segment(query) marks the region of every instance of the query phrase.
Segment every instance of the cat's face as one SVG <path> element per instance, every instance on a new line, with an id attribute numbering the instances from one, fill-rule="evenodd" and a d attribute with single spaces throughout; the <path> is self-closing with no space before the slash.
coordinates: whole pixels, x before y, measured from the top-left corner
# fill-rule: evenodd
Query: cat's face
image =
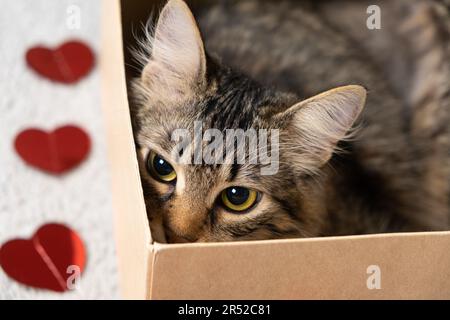
<path id="1" fill-rule="evenodd" d="M 329 159 L 337 142 L 344 137 L 364 105 L 365 90 L 357 86 L 338 88 L 301 102 L 291 95 L 278 93 L 260 86 L 249 79 L 217 64 L 206 56 L 200 34 L 188 7 L 180 0 L 171 0 L 166 6 L 160 16 L 155 32 L 148 45 L 150 54 L 140 79 L 136 81 L 134 90 L 136 101 L 134 116 L 140 168 L 147 208 L 155 240 L 172 242 L 223 241 L 300 237 L 317 235 L 324 220 L 324 192 L 320 182 L 320 171 Z M 241 129 L 258 133 L 263 129 L 269 131 L 266 148 L 259 139 L 253 145 L 256 149 L 247 149 L 245 161 L 237 161 L 237 148 L 224 151 L 225 164 L 219 161 L 208 162 L 198 157 L 200 144 L 203 153 L 213 139 L 203 136 L 210 128 L 223 135 L 223 146 L 227 146 L 226 137 L 230 129 Z M 250 161 L 250 154 L 268 150 L 269 162 Z M 180 152 L 180 139 L 173 138 L 178 131 L 191 141 Z M 199 131 L 201 135 L 201 144 L 193 142 Z M 263 172 L 269 167 L 274 170 Z"/>

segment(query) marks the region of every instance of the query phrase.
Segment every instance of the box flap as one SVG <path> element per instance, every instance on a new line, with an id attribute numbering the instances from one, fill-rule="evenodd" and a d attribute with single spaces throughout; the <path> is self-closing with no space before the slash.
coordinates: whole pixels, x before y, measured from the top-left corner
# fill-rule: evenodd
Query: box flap
<path id="1" fill-rule="evenodd" d="M 127 298 L 145 298 L 147 283 L 146 285 L 147 266 L 151 236 L 140 179 L 131 123 L 126 84 L 120 6 L 120 1 L 103 0 L 102 5 L 102 44 L 100 60 L 100 66 L 102 82 L 102 103 L 106 120 L 109 156 L 111 169 L 112 189 L 115 214 L 116 242 L 119 261 L 120 280 L 123 296 Z"/>
<path id="2" fill-rule="evenodd" d="M 450 299 L 450 253 L 450 232 L 434 232 L 432 233 L 412 233 L 303 239 L 227 243 L 168 245 L 158 245 L 155 249 L 151 295 L 151 299 L 350 299 Z"/>

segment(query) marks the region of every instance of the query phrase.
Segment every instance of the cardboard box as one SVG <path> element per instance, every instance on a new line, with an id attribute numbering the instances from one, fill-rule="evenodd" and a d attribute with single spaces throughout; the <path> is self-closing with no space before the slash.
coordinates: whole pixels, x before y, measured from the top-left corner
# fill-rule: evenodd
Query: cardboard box
<path id="1" fill-rule="evenodd" d="M 124 298 L 145 299 L 308 299 L 315 298 L 338 299 L 409 299 L 450 298 L 450 232 L 395 234 L 246 242 L 195 244 L 160 244 L 152 241 L 141 186 L 129 112 L 125 66 L 126 51 L 130 43 L 131 25 L 138 29 L 140 20 L 145 21 L 149 14 L 152 1 L 120 0 L 103 0 L 103 44 L 101 55 L 104 112 L 107 125 L 111 166 L 118 256 L 121 287 Z"/>

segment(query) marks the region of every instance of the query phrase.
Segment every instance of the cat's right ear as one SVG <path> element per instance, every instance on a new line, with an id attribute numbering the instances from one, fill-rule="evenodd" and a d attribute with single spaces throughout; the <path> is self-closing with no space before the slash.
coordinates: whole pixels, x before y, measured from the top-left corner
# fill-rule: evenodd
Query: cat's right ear
<path id="1" fill-rule="evenodd" d="M 163 93 L 173 97 L 179 97 L 185 95 L 189 95 L 197 87 L 204 83 L 206 76 L 206 57 L 203 42 L 198 28 L 194 18 L 190 10 L 184 1 L 180 0 L 170 0 L 163 9 L 159 17 L 151 45 L 151 53 L 150 58 L 142 73 L 141 79 L 145 86 L 150 87 L 152 92 Z"/>

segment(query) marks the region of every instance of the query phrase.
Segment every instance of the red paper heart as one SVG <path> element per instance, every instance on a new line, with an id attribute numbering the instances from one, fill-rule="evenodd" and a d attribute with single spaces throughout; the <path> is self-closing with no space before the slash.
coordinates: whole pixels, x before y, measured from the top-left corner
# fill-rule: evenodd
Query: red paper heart
<path id="1" fill-rule="evenodd" d="M 80 128 L 71 125 L 61 127 L 49 133 L 39 129 L 28 129 L 20 133 L 15 140 L 15 148 L 18 153 L 28 164 L 48 172 L 56 174 L 61 174 L 79 165 L 86 157 L 90 150 L 90 137 Z"/>
<path id="2" fill-rule="evenodd" d="M 86 255 L 83 242 L 75 232 L 66 226 L 58 224 L 48 224 L 41 227 L 33 236 L 30 240 L 18 239 L 7 242 L 0 249 L 0 265 L 6 273 L 12 278 L 21 283 L 29 286 L 61 292 L 68 290 L 71 279 L 69 279 L 73 274 L 68 267 L 73 266 L 78 267 L 80 272 L 84 270 L 86 262 Z"/>
<path id="3" fill-rule="evenodd" d="M 26 54 L 26 61 L 31 68 L 39 74 L 51 80 L 68 84 L 77 82 L 83 77 L 87 75 L 92 69 L 94 64 L 94 55 L 91 49 L 84 43 L 77 41 L 71 41 L 63 44 L 55 49 L 51 49 L 41 46 L 39 46 L 29 49 Z"/>

